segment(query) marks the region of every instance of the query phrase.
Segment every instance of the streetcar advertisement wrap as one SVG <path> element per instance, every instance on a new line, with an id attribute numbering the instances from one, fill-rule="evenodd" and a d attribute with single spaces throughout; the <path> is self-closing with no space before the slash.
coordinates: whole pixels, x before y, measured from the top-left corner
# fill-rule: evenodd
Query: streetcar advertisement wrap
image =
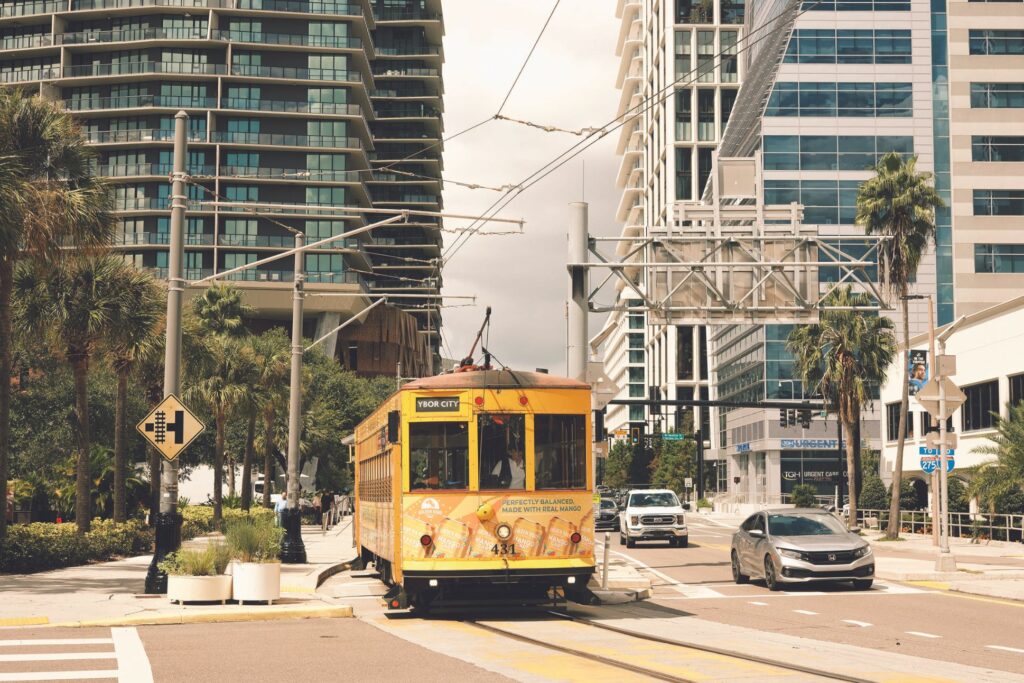
<path id="1" fill-rule="evenodd" d="M 403 501 L 402 557 L 406 560 L 527 560 L 569 558 L 592 558 L 594 545 L 594 519 L 590 493 L 583 491 L 566 492 L 518 492 L 505 494 L 457 495 L 405 494 Z"/>

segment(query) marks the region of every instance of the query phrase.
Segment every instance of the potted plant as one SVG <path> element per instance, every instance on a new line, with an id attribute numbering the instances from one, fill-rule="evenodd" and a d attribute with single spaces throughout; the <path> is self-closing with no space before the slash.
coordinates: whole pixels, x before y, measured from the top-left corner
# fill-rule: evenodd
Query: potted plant
<path id="1" fill-rule="evenodd" d="M 281 567 L 279 557 L 281 549 L 282 529 L 274 526 L 271 520 L 263 518 L 245 517 L 233 521 L 226 527 L 225 538 L 235 560 L 232 566 L 233 580 L 233 598 L 241 604 L 248 601 L 265 601 L 269 604 L 280 597 L 280 571 Z"/>
<path id="2" fill-rule="evenodd" d="M 173 602 L 181 603 L 190 602 L 213 602 L 218 601 L 224 604 L 232 595 L 232 577 L 224 574 L 231 557 L 230 549 L 223 543 L 216 542 L 208 544 L 204 549 L 190 549 L 180 550 L 167 556 L 165 560 L 159 564 L 159 568 L 168 574 L 168 598 Z"/>

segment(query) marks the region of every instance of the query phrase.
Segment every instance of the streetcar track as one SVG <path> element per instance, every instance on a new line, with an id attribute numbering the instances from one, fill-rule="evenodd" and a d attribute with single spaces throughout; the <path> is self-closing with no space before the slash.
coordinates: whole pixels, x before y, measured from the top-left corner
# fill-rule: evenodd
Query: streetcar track
<path id="1" fill-rule="evenodd" d="M 548 610 L 549 614 L 581 624 L 636 638 L 650 641 L 752 662 L 796 672 L 804 673 L 831 680 L 843 681 L 847 683 L 875 683 L 871 680 L 810 667 L 711 646 L 677 640 L 630 630 L 564 612 Z M 685 680 L 675 678 L 669 680 Z M 539 643 L 546 646 L 546 643 Z"/>

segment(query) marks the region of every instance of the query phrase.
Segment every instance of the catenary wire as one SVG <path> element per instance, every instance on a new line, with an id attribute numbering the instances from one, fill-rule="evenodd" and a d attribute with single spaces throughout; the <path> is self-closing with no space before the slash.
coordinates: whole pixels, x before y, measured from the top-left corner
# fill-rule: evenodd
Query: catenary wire
<path id="1" fill-rule="evenodd" d="M 519 70 L 501 103 L 494 117 L 496 120 L 500 116 L 511 95 L 519 81 L 525 69 L 534 53 L 552 18 L 560 3 L 560 0 L 555 0 L 551 10 Z"/>

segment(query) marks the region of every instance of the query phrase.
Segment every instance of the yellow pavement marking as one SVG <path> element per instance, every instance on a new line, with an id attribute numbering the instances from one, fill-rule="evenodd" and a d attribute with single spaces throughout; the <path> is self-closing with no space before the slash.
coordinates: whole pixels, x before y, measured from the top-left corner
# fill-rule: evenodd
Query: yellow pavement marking
<path id="1" fill-rule="evenodd" d="M 940 592 L 939 594 L 951 597 L 978 601 L 1003 605 L 1020 608 L 1024 608 L 1024 602 L 973 595 L 950 590 Z"/>
<path id="2" fill-rule="evenodd" d="M 28 617 L 6 618 L 0 619 L 0 627 L 32 626 L 35 625 L 49 625 L 49 619 L 43 615 L 39 617 Z"/>
<path id="3" fill-rule="evenodd" d="M 705 548 L 709 548 L 718 550 L 729 553 L 731 552 L 731 546 L 717 544 L 707 543 L 702 541 L 695 544 L 700 547 Z"/>
<path id="4" fill-rule="evenodd" d="M 950 585 L 948 582 L 936 581 L 921 580 L 917 581 L 908 581 L 904 583 L 916 586 L 942 591 L 946 591 L 950 590 Z"/>
<path id="5" fill-rule="evenodd" d="M 235 622 L 320 618 L 346 618 L 354 616 L 352 608 L 346 605 L 336 606 L 298 607 L 279 609 L 269 606 L 256 610 L 207 610 L 183 612 L 142 614 L 107 619 L 49 624 L 54 627 L 90 627 L 129 626 Z"/>

